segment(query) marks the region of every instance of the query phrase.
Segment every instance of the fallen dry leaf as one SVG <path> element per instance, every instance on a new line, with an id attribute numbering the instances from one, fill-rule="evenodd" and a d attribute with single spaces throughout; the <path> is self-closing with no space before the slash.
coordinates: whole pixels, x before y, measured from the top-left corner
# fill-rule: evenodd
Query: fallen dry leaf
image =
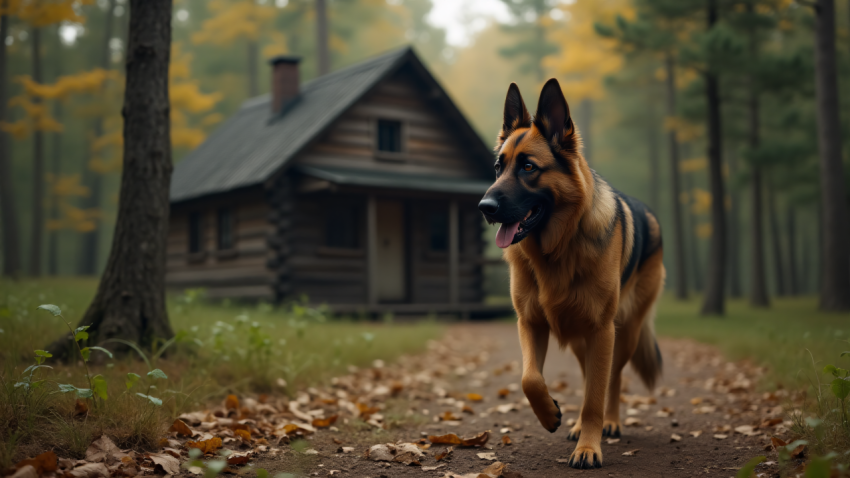
<path id="1" fill-rule="evenodd" d="M 407 465 L 420 465 L 419 459 L 425 455 L 422 452 L 415 444 L 411 443 L 394 444 L 388 443 L 384 444 L 375 445 L 369 448 L 366 453 L 367 458 L 374 461 L 397 462 Z"/>
<path id="2" fill-rule="evenodd" d="M 252 441 L 251 434 L 248 430 L 242 429 L 237 429 L 233 431 L 235 432 L 234 433 L 245 442 L 251 443 Z"/>
<path id="3" fill-rule="evenodd" d="M 487 452 L 483 453 L 478 453 L 477 456 L 481 459 L 486 460 L 490 460 L 492 461 L 497 459 L 495 453 L 490 452 Z"/>
<path id="4" fill-rule="evenodd" d="M 784 419 L 780 418 L 774 418 L 770 419 L 764 419 L 760 425 L 761 428 L 773 427 L 782 423 Z"/>
<path id="5" fill-rule="evenodd" d="M 243 465 L 249 462 L 251 458 L 249 454 L 232 454 L 227 457 L 227 465 Z"/>
<path id="6" fill-rule="evenodd" d="M 723 440 L 729 437 L 727 436 L 729 435 L 717 433 L 719 434 L 714 434 L 713 437 L 714 438 L 718 440 Z"/>
<path id="7" fill-rule="evenodd" d="M 89 463 L 73 469 L 74 470 L 67 471 L 65 475 L 66 478 L 110 478 L 110 473 L 107 467 L 102 463 Z"/>
<path id="8" fill-rule="evenodd" d="M 694 438 L 695 438 L 699 437 L 702 433 L 702 431 L 698 430 L 694 431 L 689 432 L 690 435 Z"/>
<path id="9" fill-rule="evenodd" d="M 434 471 L 443 468 L 447 467 L 446 466 L 445 464 L 439 464 L 435 466 L 424 466 L 420 469 L 423 471 Z"/>
<path id="10" fill-rule="evenodd" d="M 682 440 L 682 438 L 680 435 L 673 433 L 671 436 L 671 443 L 674 442 L 678 442 Z"/>
<path id="11" fill-rule="evenodd" d="M 93 463 L 104 462 L 110 463 L 112 460 L 108 459 L 113 455 L 120 452 L 120 450 L 108 436 L 102 435 L 101 437 L 93 442 L 86 451 L 86 460 Z"/>
<path id="12" fill-rule="evenodd" d="M 20 469 L 26 466 L 32 466 L 38 475 L 55 472 L 58 467 L 58 459 L 56 455 L 53 451 L 49 451 L 32 458 L 26 459 L 21 461 L 16 464 L 16 468 Z"/>
<path id="13" fill-rule="evenodd" d="M 502 388 L 497 392 L 500 399 L 501 398 L 505 398 L 510 394 L 510 390 L 506 388 Z"/>
<path id="14" fill-rule="evenodd" d="M 568 386 L 567 382 L 563 380 L 555 380 L 549 388 L 554 391 L 559 392 L 565 390 Z"/>
<path id="15" fill-rule="evenodd" d="M 778 449 L 778 448 L 782 447 L 787 446 L 787 442 L 786 442 L 780 438 L 776 437 L 777 436 L 772 436 L 771 438 L 771 442 L 774 448 Z"/>
<path id="16" fill-rule="evenodd" d="M 462 420 L 462 417 L 454 414 L 450 411 L 447 411 L 442 414 L 438 417 L 442 421 L 457 421 Z"/>
<path id="17" fill-rule="evenodd" d="M 453 450 L 453 446 L 449 446 L 444 450 L 435 455 L 435 459 L 436 461 L 440 461 L 448 457 L 452 454 Z"/>
<path id="18" fill-rule="evenodd" d="M 352 453 L 355 449 L 354 447 L 340 447 L 337 452 L 341 452 L 346 454 L 348 453 Z"/>
<path id="19" fill-rule="evenodd" d="M 178 418 L 179 419 L 175 419 L 172 425 L 169 430 L 171 432 L 175 432 L 179 435 L 191 437 L 195 434 L 188 425 L 184 422 Z"/>
<path id="20" fill-rule="evenodd" d="M 38 474 L 35 468 L 31 465 L 25 465 L 17 469 L 15 473 L 9 476 L 9 478 L 38 478 Z"/>
<path id="21" fill-rule="evenodd" d="M 807 450 L 807 445 L 803 444 L 797 446 L 794 450 L 790 451 L 791 458 L 797 459 L 804 458 Z"/>
<path id="22" fill-rule="evenodd" d="M 636 456 L 637 452 L 638 454 L 639 449 L 635 449 L 633 450 L 627 451 L 622 454 L 622 456 Z"/>
<path id="23" fill-rule="evenodd" d="M 627 417 L 623 422 L 625 426 L 640 426 L 642 422 L 641 421 L 641 420 L 635 417 Z"/>
<path id="24" fill-rule="evenodd" d="M 224 405 L 226 409 L 231 410 L 239 410 L 239 398 L 235 395 L 231 394 L 226 397 Z"/>
<path id="25" fill-rule="evenodd" d="M 86 400 L 77 398 L 75 403 L 75 407 L 74 416 L 79 416 L 86 415 L 89 410 L 88 404 Z"/>
<path id="26" fill-rule="evenodd" d="M 508 446 L 512 444 L 511 438 L 507 435 L 503 435 L 501 440 L 503 444 L 503 445 Z"/>
<path id="27" fill-rule="evenodd" d="M 154 463 L 155 467 L 158 466 L 162 468 L 164 472 L 170 475 L 176 475 L 180 473 L 180 461 L 171 455 L 162 453 L 163 454 L 148 454 L 147 457 Z"/>
<path id="28" fill-rule="evenodd" d="M 201 441 L 187 441 L 185 445 L 188 448 L 196 448 L 202 451 L 203 454 L 210 454 L 222 447 L 222 442 L 221 438 L 217 437 L 213 437 L 213 438 Z"/>
<path id="29" fill-rule="evenodd" d="M 700 405 L 702 403 L 703 399 L 699 397 L 695 397 L 690 400 L 690 403 L 694 406 Z"/>
<path id="30" fill-rule="evenodd" d="M 477 402 L 483 400 L 483 396 L 479 394 L 475 393 L 470 393 L 468 394 L 467 395 L 467 399 L 471 401 Z"/>
<path id="31" fill-rule="evenodd" d="M 497 478 L 502 475 L 506 468 L 507 468 L 507 464 L 500 462 L 496 461 L 484 469 L 481 473 L 493 478 Z"/>
<path id="32" fill-rule="evenodd" d="M 434 444 L 439 444 L 458 445 L 466 447 L 483 446 L 489 439 L 489 431 L 485 431 L 474 437 L 461 439 L 455 434 L 448 434 L 440 436 L 431 435 L 427 437 L 429 441 Z"/>
<path id="33" fill-rule="evenodd" d="M 616 444 L 620 442 L 620 439 L 618 438 L 609 438 L 605 440 L 607 444 L 610 445 Z"/>

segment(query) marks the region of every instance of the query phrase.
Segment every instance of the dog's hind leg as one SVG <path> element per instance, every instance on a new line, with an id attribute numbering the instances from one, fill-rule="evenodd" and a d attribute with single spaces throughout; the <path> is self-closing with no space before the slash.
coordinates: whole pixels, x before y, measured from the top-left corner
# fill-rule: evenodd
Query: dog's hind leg
<path id="1" fill-rule="evenodd" d="M 548 431 L 555 432 L 561 423 L 561 413 L 557 402 L 552 399 L 549 393 L 542 374 L 543 367 L 548 347 L 550 330 L 548 323 L 544 320 L 537 320 L 521 317 L 518 322 L 519 336 L 523 359 L 522 384 L 523 391 L 529 401 L 531 407 L 541 423 Z"/>
<path id="2" fill-rule="evenodd" d="M 617 330 L 611 373 L 607 397 L 607 403 L 603 423 L 603 436 L 617 438 L 621 436 L 621 426 L 619 414 L 622 371 L 636 349 L 640 333 L 640 327 L 641 323 L 632 321 Z"/>

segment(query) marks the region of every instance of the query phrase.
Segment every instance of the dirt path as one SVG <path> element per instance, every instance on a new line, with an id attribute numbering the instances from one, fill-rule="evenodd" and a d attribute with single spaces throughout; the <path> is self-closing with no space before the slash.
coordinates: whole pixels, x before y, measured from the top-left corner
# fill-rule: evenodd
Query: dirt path
<path id="1" fill-rule="evenodd" d="M 420 418 L 388 432 L 358 431 L 340 423 L 340 428 L 307 436 L 309 446 L 319 454 L 307 456 L 291 452 L 258 459 L 254 465 L 274 472 L 294 472 L 310 476 L 393 477 L 442 477 L 448 472 L 463 474 L 482 471 L 490 462 L 478 457 L 478 453 L 494 453 L 496 459 L 524 477 L 589 476 L 612 477 L 650 477 L 735 476 L 736 470 L 754 456 L 762 455 L 771 435 L 787 435 L 788 422 L 782 423 L 782 404 L 788 402 L 784 395 L 755 393 L 754 382 L 761 370 L 742 364 L 727 363 L 714 349 L 687 341 L 660 340 L 664 363 L 664 378 L 652 398 L 629 369 L 626 375 L 621 417 L 635 423 L 624 428 L 621 440 L 610 443 L 603 440 L 604 465 L 601 469 L 578 471 L 565 464 L 576 443 L 565 438 L 581 402 L 581 375 L 572 353 L 560 351 L 552 342 L 544 374 L 564 414 L 562 426 L 552 435 L 541 427 L 519 391 L 521 353 L 517 342 L 515 325 L 499 323 L 452 326 L 447 334 L 460 339 L 471 352 L 483 348 L 487 351 L 477 355 L 481 360 L 464 365 L 455 363 L 431 388 L 431 393 L 411 392 L 405 399 L 406 415 Z M 489 429 L 492 436 L 484 448 L 456 448 L 448 458 L 438 463 L 433 457 L 446 446 L 433 444 L 420 461 L 423 467 L 444 466 L 432 471 L 399 463 L 388 464 L 365 459 L 362 453 L 372 445 L 390 442 L 416 442 L 425 436 L 453 433 L 463 437 L 475 435 Z M 483 401 L 469 401 L 468 393 L 481 394 Z M 340 454 L 341 446 L 351 446 L 355 451 Z M 498 397 L 501 388 L 511 391 L 505 398 Z M 509 436 L 512 444 L 505 446 L 502 442 L 503 435 Z M 451 411 L 448 422 L 436 417 Z M 635 450 L 632 457 L 623 453 Z"/>

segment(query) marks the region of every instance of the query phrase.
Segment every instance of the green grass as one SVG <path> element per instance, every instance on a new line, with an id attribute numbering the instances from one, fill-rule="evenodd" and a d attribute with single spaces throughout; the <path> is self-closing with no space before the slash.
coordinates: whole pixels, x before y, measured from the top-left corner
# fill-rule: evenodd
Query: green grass
<path id="1" fill-rule="evenodd" d="M 0 370 L 3 389 L 0 398 L 0 469 L 19 458 L 48 448 L 79 457 L 94 437 L 106 432 L 121 446 L 150 447 L 162 434 L 172 416 L 217 400 L 227 393 L 288 393 L 346 372 L 349 366 L 367 366 L 377 359 L 389 361 L 401 355 L 423 352 L 429 339 L 438 338 L 442 328 L 432 321 L 414 323 L 372 322 L 330 318 L 320 309 L 312 309 L 295 303 L 277 307 L 266 304 L 213 303 L 202 300 L 196 290 L 168 298 L 169 317 L 179 339 L 159 356 L 156 350 L 143 350 L 148 363 L 135 354 L 92 367 L 91 374 L 102 374 L 108 383 L 109 400 L 92 402 L 88 418 L 74 417 L 74 394 L 53 394 L 60 382 L 89 388 L 81 362 L 62 365 L 46 361 L 56 368 L 37 372 L 47 381 L 44 387 L 27 394 L 14 387 L 24 368 L 34 363 L 34 350 L 44 348 L 62 334 L 69 334 L 63 320 L 35 307 L 47 303 L 61 307 L 64 317 L 75 327 L 93 296 L 98 282 L 91 279 L 53 278 L 36 281 L 0 281 Z M 132 390 L 125 390 L 124 378 L 129 371 L 144 377 Z M 150 403 L 135 396 L 140 391 L 163 399 L 163 407 L 151 407 Z M 155 367 L 167 373 L 168 380 L 148 380 L 144 375 Z"/>
<path id="2" fill-rule="evenodd" d="M 850 359 L 838 359 L 841 352 L 850 349 L 847 341 L 850 337 L 850 313 L 828 313 L 817 310 L 817 297 L 773 298 L 770 309 L 757 309 L 750 307 L 746 300 L 729 300 L 725 317 L 704 317 L 699 315 L 700 299 L 696 297 L 684 302 L 674 300 L 671 294 L 665 294 L 659 305 L 656 323 L 657 334 L 661 336 L 690 338 L 715 346 L 730 360 L 747 359 L 769 368 L 763 384 L 766 388 L 780 384 L 787 387 L 807 386 L 813 370 L 812 358 L 820 371 L 826 363 L 835 363 L 839 360 L 850 366 Z"/>

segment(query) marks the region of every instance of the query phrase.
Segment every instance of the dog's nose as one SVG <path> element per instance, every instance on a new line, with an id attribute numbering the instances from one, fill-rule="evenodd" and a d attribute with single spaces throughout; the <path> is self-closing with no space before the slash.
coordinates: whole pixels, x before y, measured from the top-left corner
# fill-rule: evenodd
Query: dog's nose
<path id="1" fill-rule="evenodd" d="M 485 198 L 480 201 L 478 206 L 480 211 L 485 214 L 493 214 L 497 212 L 499 208 L 499 204 L 495 199 L 489 198 Z"/>

